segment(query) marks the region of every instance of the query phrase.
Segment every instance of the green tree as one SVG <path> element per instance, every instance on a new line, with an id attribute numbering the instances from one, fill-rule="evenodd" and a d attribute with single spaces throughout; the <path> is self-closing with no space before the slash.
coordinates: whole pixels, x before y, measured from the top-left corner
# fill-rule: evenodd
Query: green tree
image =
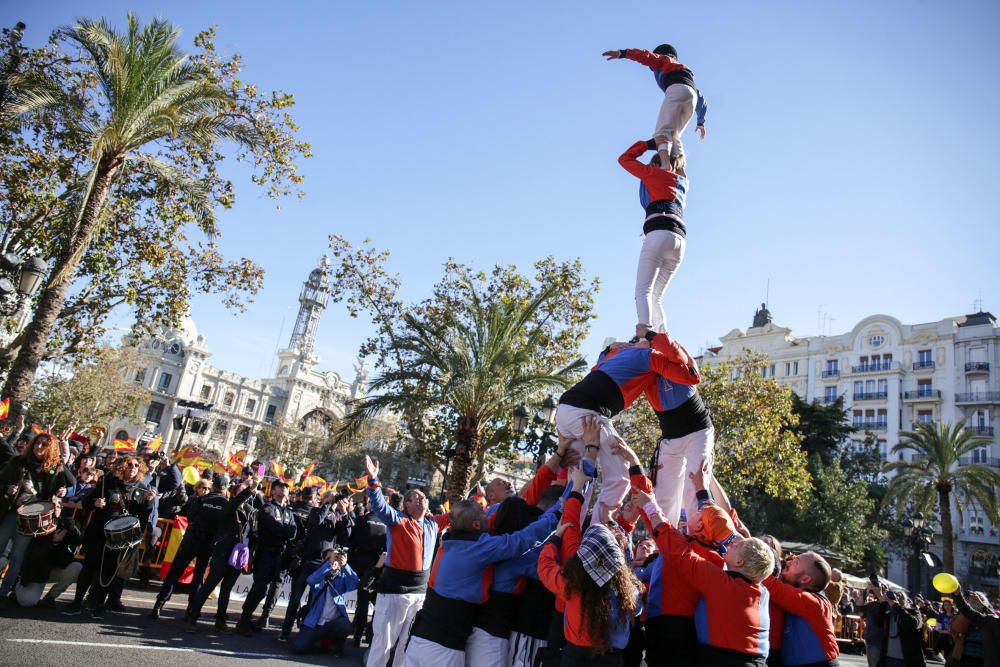
<path id="1" fill-rule="evenodd" d="M 449 441 L 456 447 L 445 488 L 450 499 L 464 497 L 471 479 L 479 477 L 490 456 L 510 456 L 515 437 L 508 425 L 514 407 L 572 383 L 587 366 L 577 355 L 591 317 L 597 282 L 585 280 L 579 262 L 556 263 L 551 257 L 535 263 L 535 279 L 524 276 L 511 266 L 496 266 L 489 275 L 449 261 L 430 298 L 409 307 L 398 299 L 399 280 L 384 269 L 388 255 L 374 250 L 367 242 L 357 249 L 340 237 L 330 238 L 334 257 L 333 299 L 345 301 L 351 314 L 369 313 L 375 326 L 375 335 L 363 345 L 361 354 L 373 357 L 377 374 L 369 385 L 370 395 L 353 405 L 342 433 L 346 436 L 381 412 L 395 412 L 419 456 L 438 466 Z"/>
<path id="2" fill-rule="evenodd" d="M 66 370 L 53 365 L 51 372 L 41 374 L 33 385 L 30 400 L 32 418 L 37 422 L 52 426 L 58 432 L 69 426 L 105 426 L 114 419 L 127 419 L 133 422 L 143 422 L 144 416 L 140 410 L 149 403 L 150 393 L 132 380 L 136 369 L 142 367 L 138 354 L 133 348 L 117 348 L 106 346 L 101 348 L 91 357 Z"/>
<path id="3" fill-rule="evenodd" d="M 956 506 L 961 520 L 963 516 L 963 499 L 971 500 L 985 511 L 991 523 L 996 524 L 1000 519 L 997 493 L 1000 488 L 1000 472 L 985 465 L 960 461 L 964 457 L 970 457 L 975 449 L 989 445 L 989 438 L 978 436 L 965 429 L 965 420 L 951 425 L 944 423 L 930 424 L 918 423 L 914 431 L 901 432 L 900 442 L 892 447 L 892 453 L 911 453 L 911 460 L 901 460 L 886 464 L 885 471 L 891 475 L 885 499 L 886 503 L 896 503 L 898 516 L 909 504 L 928 515 L 936 505 L 941 518 L 944 569 L 954 573 L 954 535 L 951 504 L 953 495 L 958 494 Z"/>
<path id="4" fill-rule="evenodd" d="M 232 185 L 218 174 L 222 144 L 234 145 L 233 157 L 253 164 L 252 180 L 274 197 L 296 190 L 300 180 L 294 160 L 309 153 L 308 146 L 291 138 L 295 127 L 287 113 L 293 98 L 284 94 L 261 95 L 253 85 L 239 81 L 240 58 L 221 59 L 215 52 L 212 31 L 197 35 L 195 55 L 184 54 L 178 46 L 179 30 L 159 18 L 143 26 L 129 13 L 127 30 L 120 34 L 104 21 L 82 19 L 74 26 L 56 32 L 48 47 L 25 55 L 25 68 L 58 85 L 61 95 L 28 97 L 14 105 L 19 117 L 35 119 L 29 128 L 8 129 L 1 140 L 9 148 L 0 172 L 13 174 L 1 184 L 7 226 L 2 239 L 3 251 L 47 256 L 53 268 L 36 301 L 34 317 L 0 361 L 9 370 L 5 390 L 15 404 L 26 397 L 39 362 L 54 353 L 87 351 L 109 310 L 121 304 L 134 308 L 139 329 L 178 319 L 186 310 L 191 289 L 223 293 L 227 305 L 239 308 L 244 294 L 253 294 L 260 286 L 262 271 L 247 258 L 227 264 L 218 253 L 215 208 L 233 206 Z M 193 231 L 204 239 L 188 239 Z"/>
<path id="5" fill-rule="evenodd" d="M 810 402 L 806 401 L 793 392 L 791 396 L 793 410 L 798 416 L 798 423 L 789 427 L 800 439 L 800 446 L 807 456 L 818 455 L 823 464 L 829 464 L 838 458 L 841 452 L 841 446 L 853 432 L 853 428 L 848 421 L 843 396 L 839 396 L 832 404 L 822 404 L 816 401 Z"/>

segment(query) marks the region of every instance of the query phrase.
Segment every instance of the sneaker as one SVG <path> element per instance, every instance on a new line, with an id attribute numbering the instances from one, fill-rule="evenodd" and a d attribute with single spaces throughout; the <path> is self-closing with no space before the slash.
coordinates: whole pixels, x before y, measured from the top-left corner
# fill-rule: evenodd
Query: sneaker
<path id="1" fill-rule="evenodd" d="M 217 632 L 221 634 L 232 634 L 233 630 L 228 627 L 227 622 L 223 619 L 219 619 L 215 621 L 214 627 Z"/>
<path id="2" fill-rule="evenodd" d="M 70 602 L 62 612 L 63 615 L 72 616 L 79 615 L 84 611 L 84 606 L 82 602 L 74 601 Z"/>
<path id="3" fill-rule="evenodd" d="M 254 629 L 249 621 L 240 620 L 236 625 L 235 632 L 241 636 L 248 637 L 253 637 L 255 633 L 254 634 Z M 218 628 L 218 622 L 217 625 Z"/>
<path id="4" fill-rule="evenodd" d="M 258 621 L 252 624 L 252 629 L 256 632 L 261 632 L 269 628 L 269 617 L 261 617 Z"/>
<path id="5" fill-rule="evenodd" d="M 108 611 L 119 612 L 123 612 L 127 610 L 121 601 L 107 602 L 104 608 Z"/>

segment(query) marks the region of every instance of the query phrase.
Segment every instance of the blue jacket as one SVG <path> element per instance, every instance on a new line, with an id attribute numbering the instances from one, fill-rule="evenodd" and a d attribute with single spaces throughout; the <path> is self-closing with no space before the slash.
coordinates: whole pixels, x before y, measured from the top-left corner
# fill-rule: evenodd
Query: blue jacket
<path id="1" fill-rule="evenodd" d="M 327 561 L 307 578 L 307 582 L 311 589 L 311 595 L 312 603 L 304 620 L 305 626 L 311 628 L 317 627 L 328 596 L 333 594 L 335 603 L 343 617 L 349 619 L 343 596 L 358 587 L 359 577 L 346 563 L 336 577 L 327 582 L 326 574 L 331 571 L 332 565 Z"/>

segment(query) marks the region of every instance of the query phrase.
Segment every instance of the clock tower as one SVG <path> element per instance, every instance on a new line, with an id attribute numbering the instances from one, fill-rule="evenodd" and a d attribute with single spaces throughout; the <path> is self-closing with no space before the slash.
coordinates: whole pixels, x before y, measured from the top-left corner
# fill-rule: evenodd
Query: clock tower
<path id="1" fill-rule="evenodd" d="M 329 261 L 327 257 L 323 256 L 318 267 L 311 272 L 301 291 L 299 298 L 300 306 L 288 346 L 288 350 L 297 352 L 298 359 L 304 364 L 310 365 L 319 360 L 314 357 L 314 349 L 321 315 L 328 302 L 329 294 L 329 286 L 328 271 Z"/>

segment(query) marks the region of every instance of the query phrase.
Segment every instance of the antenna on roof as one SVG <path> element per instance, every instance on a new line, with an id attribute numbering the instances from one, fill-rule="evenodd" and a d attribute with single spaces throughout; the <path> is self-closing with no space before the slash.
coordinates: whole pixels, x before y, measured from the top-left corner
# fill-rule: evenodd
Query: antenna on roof
<path id="1" fill-rule="evenodd" d="M 974 301 L 973 306 L 973 312 L 975 313 L 983 311 L 983 306 L 982 293 L 980 289 L 978 298 Z"/>

